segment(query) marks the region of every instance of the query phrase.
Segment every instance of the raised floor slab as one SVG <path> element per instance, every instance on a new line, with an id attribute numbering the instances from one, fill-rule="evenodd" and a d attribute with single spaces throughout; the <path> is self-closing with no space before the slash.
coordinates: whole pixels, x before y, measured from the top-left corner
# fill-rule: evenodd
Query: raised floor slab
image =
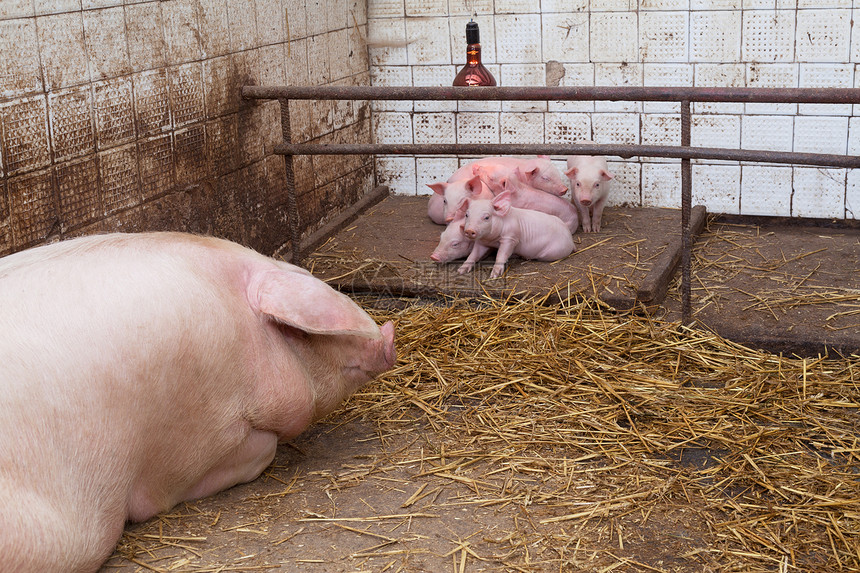
<path id="1" fill-rule="evenodd" d="M 553 262 L 528 261 L 514 256 L 508 263 L 505 274 L 497 279 L 488 279 L 495 255 L 490 255 L 475 271 L 462 275 L 457 273 L 460 262 L 438 264 L 429 259 L 444 227 L 432 223 L 426 215 L 427 197 L 390 196 L 369 210 L 310 255 L 304 264 L 318 276 L 343 290 L 399 296 L 480 296 L 486 294 L 503 297 L 510 295 L 564 297 L 579 294 L 598 297 L 612 307 L 627 310 L 641 303 L 649 306 L 661 303 L 680 256 L 680 211 L 652 208 L 609 208 L 604 211 L 601 232 L 588 234 L 577 231 L 574 237 L 578 250 L 565 259 Z M 695 208 L 693 218 L 699 229 L 704 225 L 704 208 Z"/>

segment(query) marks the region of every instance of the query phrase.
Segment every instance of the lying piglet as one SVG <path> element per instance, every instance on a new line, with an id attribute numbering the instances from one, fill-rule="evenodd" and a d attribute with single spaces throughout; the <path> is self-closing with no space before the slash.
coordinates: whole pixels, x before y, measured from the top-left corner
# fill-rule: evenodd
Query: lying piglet
<path id="1" fill-rule="evenodd" d="M 614 176 L 609 172 L 605 158 L 598 156 L 570 156 L 567 160 L 567 166 L 566 175 L 570 178 L 572 190 L 572 200 L 579 212 L 584 232 L 599 232 L 602 214 L 609 192 L 610 186 L 609 182 Z"/>
<path id="2" fill-rule="evenodd" d="M 576 207 L 566 200 L 558 196 L 539 191 L 523 183 L 522 173 L 518 167 L 514 169 L 513 176 L 501 179 L 504 191 L 510 192 L 511 205 L 516 208 L 536 210 L 556 216 L 564 222 L 570 233 L 575 233 L 579 226 L 579 219 Z"/>
<path id="3" fill-rule="evenodd" d="M 479 177 L 475 176 L 467 179 L 458 179 L 447 182 L 437 182 L 428 185 L 434 192 L 428 203 L 428 215 L 435 224 L 448 224 L 453 220 L 454 214 L 463 200 L 467 197 L 478 197 L 489 198 L 493 196 L 491 192 L 482 182 Z"/>
<path id="4" fill-rule="evenodd" d="M 457 213 L 464 217 L 463 230 L 464 234 L 475 241 L 474 247 L 464 263 L 458 268 L 458 273 L 463 274 L 471 270 L 476 262 L 485 256 L 490 247 L 496 247 L 498 251 L 490 278 L 495 278 L 500 276 L 509 257 L 514 253 L 524 258 L 545 261 L 553 261 L 566 257 L 576 249 L 570 232 L 565 224 L 556 216 L 538 211 L 511 207 L 510 192 L 504 192 L 491 199 L 466 200 Z"/>
<path id="5" fill-rule="evenodd" d="M 465 235 L 462 228 L 463 223 L 462 219 L 456 219 L 447 225 L 446 229 L 441 233 L 440 242 L 429 257 L 434 261 L 443 263 L 466 257 L 471 251 L 474 244 L 474 241 Z"/>
<path id="6" fill-rule="evenodd" d="M 176 233 L 92 235 L 0 258 L 0 550 L 0 572 L 94 572 L 112 552 L 127 520 L 142 521 L 183 501 L 202 497 L 257 477 L 273 459 L 279 440 L 288 440 L 337 407 L 354 390 L 395 363 L 394 328 L 390 321 L 380 328 L 360 307 L 299 267 L 277 261 L 227 241 Z"/>
<path id="7" fill-rule="evenodd" d="M 525 165 L 520 167 L 524 175 L 523 181 L 532 187 L 555 195 L 562 196 L 568 191 L 568 187 L 564 182 L 560 173 L 548 156 L 540 155 L 537 158 L 528 160 Z"/>
<path id="8" fill-rule="evenodd" d="M 564 195 L 569 190 L 563 182 L 561 175 L 548 156 L 540 156 L 532 159 L 522 159 L 509 157 L 489 158 L 472 162 L 472 174 L 479 176 L 495 195 L 504 191 L 503 181 L 515 176 L 525 185 L 558 196 Z"/>

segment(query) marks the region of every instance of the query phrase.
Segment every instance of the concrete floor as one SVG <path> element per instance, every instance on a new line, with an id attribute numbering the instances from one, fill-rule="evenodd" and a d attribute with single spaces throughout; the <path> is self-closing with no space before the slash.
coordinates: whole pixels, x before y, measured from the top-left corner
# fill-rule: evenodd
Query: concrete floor
<path id="1" fill-rule="evenodd" d="M 547 296 L 550 301 L 577 295 L 598 298 L 614 309 L 645 311 L 670 320 L 680 319 L 677 260 L 680 246 L 680 212 L 672 209 L 642 208 L 606 208 L 601 233 L 575 233 L 576 252 L 561 261 L 549 263 L 512 258 L 502 278 L 491 280 L 492 255 L 474 272 L 458 275 L 459 262 L 439 264 L 429 259 L 443 229 L 426 218 L 427 197 L 390 196 L 366 211 L 307 258 L 303 265 L 343 291 L 399 297 L 454 296 L 470 297 Z M 860 352 L 860 227 L 847 225 L 842 228 L 815 226 L 813 222 L 764 219 L 730 221 L 712 217 L 694 245 L 692 313 L 699 324 L 735 341 L 771 351 L 813 356 L 833 351 L 846 355 Z M 704 221 L 703 210 L 693 213 Z"/>

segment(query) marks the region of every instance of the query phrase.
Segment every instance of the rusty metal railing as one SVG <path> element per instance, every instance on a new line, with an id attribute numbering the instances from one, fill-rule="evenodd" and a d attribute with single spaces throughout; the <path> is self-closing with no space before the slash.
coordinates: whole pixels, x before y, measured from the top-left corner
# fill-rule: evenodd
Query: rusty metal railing
<path id="1" fill-rule="evenodd" d="M 244 86 L 241 91 L 244 99 L 276 99 L 280 101 L 283 138 L 284 143 L 275 147 L 274 152 L 285 156 L 290 231 L 294 258 L 301 256 L 301 243 L 296 206 L 292 155 L 335 155 L 358 154 L 395 155 L 596 155 L 677 158 L 681 160 L 682 318 L 685 325 L 691 323 L 691 256 L 692 240 L 690 226 L 692 183 L 691 159 L 710 159 L 851 168 L 860 168 L 860 156 L 736 149 L 691 147 L 691 103 L 698 102 L 860 104 L 860 88 L 734 88 L 712 87 L 483 87 L 476 89 L 469 87 L 297 86 Z M 288 103 L 289 99 L 310 100 L 404 100 L 551 101 L 655 101 L 680 103 L 680 146 L 661 146 L 600 144 L 292 144 Z"/>

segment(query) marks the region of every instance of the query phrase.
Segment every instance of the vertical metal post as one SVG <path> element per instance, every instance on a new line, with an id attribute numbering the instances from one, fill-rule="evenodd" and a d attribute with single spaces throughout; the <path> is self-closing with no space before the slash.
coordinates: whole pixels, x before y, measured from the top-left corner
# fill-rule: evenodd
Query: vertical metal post
<path id="1" fill-rule="evenodd" d="M 285 167 L 286 194 L 288 214 L 288 223 L 292 253 L 292 264 L 301 265 L 303 257 L 301 245 L 301 236 L 297 203 L 292 155 L 284 155 Z M 292 144 L 289 104 L 289 100 L 285 98 L 279 98 L 283 143 Z"/>
<path id="2" fill-rule="evenodd" d="M 691 231 L 690 227 L 691 211 L 691 198 L 692 184 L 691 163 L 689 158 L 681 158 L 681 197 L 682 273 L 681 293 L 682 297 L 682 323 L 687 326 L 692 322 L 691 313 Z M 691 143 L 691 103 L 688 99 L 681 102 L 681 147 L 689 147 Z"/>

